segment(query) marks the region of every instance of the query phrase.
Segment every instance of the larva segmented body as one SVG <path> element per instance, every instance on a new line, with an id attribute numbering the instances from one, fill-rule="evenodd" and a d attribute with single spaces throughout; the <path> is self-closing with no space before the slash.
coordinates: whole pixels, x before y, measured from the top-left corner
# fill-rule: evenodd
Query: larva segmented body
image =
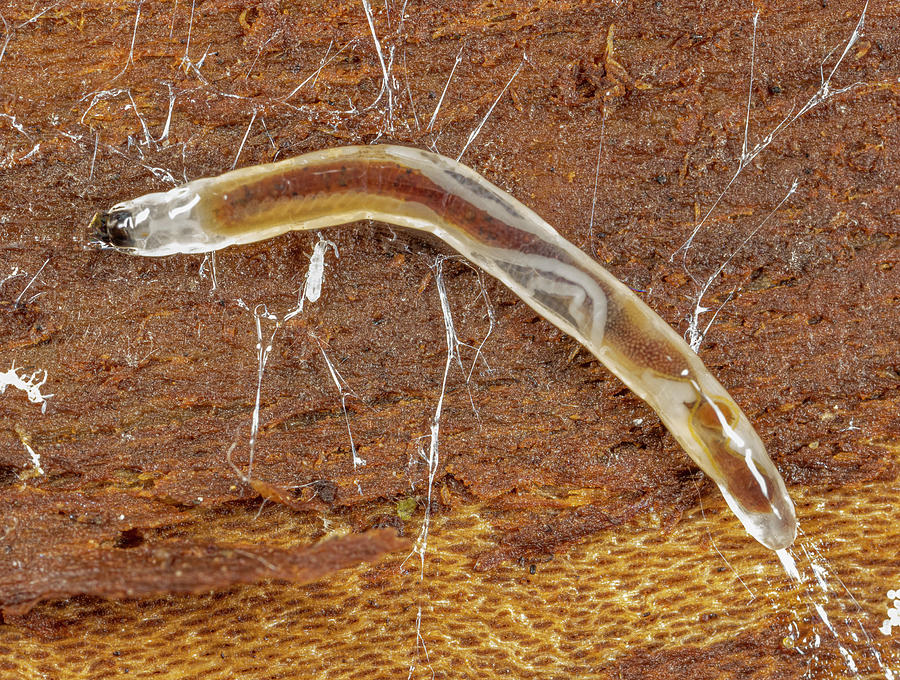
<path id="1" fill-rule="evenodd" d="M 93 226 L 104 243 L 136 254 L 149 256 L 203 252 L 266 239 L 291 230 L 319 229 L 368 218 L 434 234 L 490 274 L 501 280 L 541 315 L 584 346 L 659 414 L 660 418 L 691 458 L 717 483 L 730 507 L 755 539 L 775 551 L 791 545 L 797 532 L 794 508 L 783 481 L 748 419 L 680 336 L 619 280 L 566 240 L 534 212 L 466 166 L 437 154 L 400 146 L 378 145 L 344 147 L 315 152 L 273 164 L 250 167 L 195 181 L 165 193 L 154 193 L 120 204 L 94 218 Z"/>

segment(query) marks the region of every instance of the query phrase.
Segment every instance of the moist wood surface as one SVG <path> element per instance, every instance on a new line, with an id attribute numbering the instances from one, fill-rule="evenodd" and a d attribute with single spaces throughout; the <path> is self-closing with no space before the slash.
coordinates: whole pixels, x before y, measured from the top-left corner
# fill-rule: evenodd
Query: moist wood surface
<path id="1" fill-rule="evenodd" d="M 796 2 L 772 8 L 742 4 L 524 2 L 405 4 L 372 5 L 372 21 L 390 77 L 389 93 L 362 3 L 5 2 L 0 14 L 0 370 L 47 371 L 45 411 L 12 386 L 0 398 L 0 677 L 103 678 L 128 674 L 158 678 L 419 677 L 783 678 L 844 676 L 841 645 L 865 676 L 884 677 L 874 653 L 897 672 L 898 642 L 876 630 L 886 615 L 888 588 L 897 588 L 900 341 L 897 4 L 870 3 L 863 32 L 834 74 L 830 91 L 853 85 L 791 122 L 739 174 L 683 257 L 678 249 L 736 174 L 744 140 L 754 12 L 759 11 L 748 149 L 804 106 L 831 71 L 864 9 L 860 3 Z M 410 549 L 426 516 L 428 467 L 421 455 L 438 400 L 446 358 L 445 331 L 433 265 L 443 246 L 369 223 L 330 231 L 322 296 L 277 332 L 264 376 L 253 484 L 242 483 L 225 454 L 245 473 L 258 367 L 255 307 L 283 316 L 295 306 L 317 235 L 295 234 L 216 255 L 217 288 L 199 256 L 141 259 L 89 248 L 86 227 L 94 211 L 174 183 L 340 144 L 392 141 L 458 155 L 497 101 L 462 160 L 523 201 L 645 298 L 672 326 L 685 333 L 701 286 L 770 213 L 774 213 L 717 277 L 701 304 L 718 313 L 699 354 L 755 424 L 796 501 L 803 535 L 794 552 L 802 572 L 830 571 L 827 603 L 816 581 L 793 585 L 772 554 L 753 541 L 647 407 L 578 347 L 504 289 L 455 258 L 445 262 L 442 273 L 465 369 L 451 368 L 444 401 L 424 572 Z M 323 352 L 346 382 L 346 410 L 362 467 L 354 468 L 344 411 Z M 833 635 L 813 606 L 828 610 Z"/>

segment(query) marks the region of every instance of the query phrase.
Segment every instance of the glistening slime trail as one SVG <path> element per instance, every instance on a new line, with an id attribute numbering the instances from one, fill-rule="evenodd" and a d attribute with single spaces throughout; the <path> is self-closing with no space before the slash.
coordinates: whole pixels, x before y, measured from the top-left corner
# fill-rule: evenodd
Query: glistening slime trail
<path id="1" fill-rule="evenodd" d="M 748 419 L 680 336 L 627 287 L 564 238 L 534 212 L 466 166 L 442 156 L 408 147 L 378 145 L 344 147 L 310 153 L 277 163 L 246 168 L 189 183 L 165 193 L 154 193 L 119 204 L 95 217 L 91 225 L 102 243 L 131 253 L 148 256 L 204 252 L 265 239 L 290 231 L 316 229 L 370 219 L 434 234 L 490 274 L 501 280 L 542 316 L 581 343 L 654 410 L 691 458 L 717 483 L 727 502 L 751 535 L 768 548 L 778 551 L 791 545 L 797 532 L 794 508 L 783 481 Z"/>

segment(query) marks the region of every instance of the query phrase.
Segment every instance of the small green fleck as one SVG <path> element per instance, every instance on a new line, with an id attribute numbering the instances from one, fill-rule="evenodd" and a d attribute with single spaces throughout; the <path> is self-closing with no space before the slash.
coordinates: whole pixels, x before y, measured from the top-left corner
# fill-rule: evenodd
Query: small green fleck
<path id="1" fill-rule="evenodd" d="M 407 497 L 397 503 L 397 515 L 403 520 L 408 520 L 411 518 L 416 506 L 417 502 L 414 497 Z"/>

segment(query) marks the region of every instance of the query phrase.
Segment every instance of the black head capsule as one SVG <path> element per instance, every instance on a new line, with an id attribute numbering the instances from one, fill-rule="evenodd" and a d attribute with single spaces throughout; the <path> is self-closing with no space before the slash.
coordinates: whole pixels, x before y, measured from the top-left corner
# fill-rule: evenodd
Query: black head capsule
<path id="1" fill-rule="evenodd" d="M 98 212 L 92 220 L 90 226 L 94 236 L 104 245 L 116 248 L 133 248 L 135 245 L 133 237 L 134 227 L 134 218 L 129 210 L 113 210 L 109 212 Z"/>

